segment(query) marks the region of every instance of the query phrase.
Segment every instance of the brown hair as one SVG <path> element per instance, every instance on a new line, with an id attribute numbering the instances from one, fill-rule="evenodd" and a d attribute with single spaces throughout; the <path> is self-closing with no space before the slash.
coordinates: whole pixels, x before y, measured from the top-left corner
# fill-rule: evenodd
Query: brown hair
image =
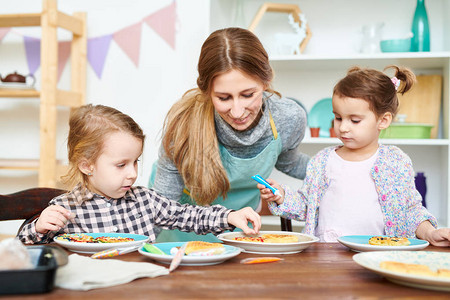
<path id="1" fill-rule="evenodd" d="M 121 131 L 128 133 L 142 141 L 142 145 L 144 145 L 145 136 L 139 125 L 129 116 L 113 108 L 106 106 L 88 104 L 75 109 L 70 115 L 69 126 L 69 132 L 67 145 L 68 149 L 69 171 L 64 177 L 65 181 L 72 186 L 80 182 L 87 186 L 88 183 L 87 176 L 80 171 L 78 167 L 79 163 L 85 160 L 94 164 L 102 152 L 104 140 L 107 135 L 114 132 Z"/>
<path id="2" fill-rule="evenodd" d="M 221 161 L 215 127 L 214 116 L 214 108 L 211 98 L 212 81 L 218 76 L 232 70 L 237 70 L 261 82 L 269 92 L 279 94 L 270 88 L 273 77 L 273 72 L 269 62 L 268 55 L 258 38 L 250 31 L 240 28 L 227 28 L 213 32 L 205 41 L 201 49 L 198 65 L 198 71 L 199 75 L 197 81 L 198 88 L 187 91 L 179 101 L 173 105 L 165 119 L 162 144 L 167 155 L 172 159 L 192 197 L 200 205 L 210 204 L 219 196 L 225 197 L 230 185 L 226 172 Z"/>
<path id="3" fill-rule="evenodd" d="M 333 96 L 335 95 L 343 97 L 356 98 L 362 99 L 368 102 L 371 110 L 378 116 L 380 116 L 387 112 L 391 112 L 393 117 L 396 115 L 399 103 L 397 93 L 403 94 L 411 89 L 416 80 L 414 73 L 410 69 L 393 65 L 389 65 L 383 70 L 391 69 L 395 70 L 395 76 L 401 83 L 397 90 L 390 77 L 383 72 L 373 69 L 367 68 L 353 67 L 348 70 L 347 76 L 339 81 L 334 88 L 333 92 Z"/>

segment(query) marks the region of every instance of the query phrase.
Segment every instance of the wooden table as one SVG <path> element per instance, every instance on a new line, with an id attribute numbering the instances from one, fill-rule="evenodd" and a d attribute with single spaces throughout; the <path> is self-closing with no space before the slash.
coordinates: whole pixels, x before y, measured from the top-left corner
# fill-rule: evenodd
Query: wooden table
<path id="1" fill-rule="evenodd" d="M 189 267 L 181 266 L 169 275 L 153 278 L 141 278 L 130 283 L 108 288 L 98 289 L 85 292 L 67 290 L 56 288 L 50 293 L 38 295 L 20 295 L 25 299 L 164 299 L 168 298 L 199 299 L 234 299 L 238 298 L 257 299 L 278 299 L 282 298 L 303 299 L 332 299 L 336 298 L 355 299 L 399 298 L 416 299 L 449 299 L 449 293 L 413 288 L 392 283 L 381 276 L 358 265 L 351 259 L 355 253 L 339 243 L 317 243 L 300 253 L 280 256 L 285 259 L 279 262 L 263 264 L 245 265 L 239 263 L 241 259 L 260 255 L 244 253 L 219 265 L 195 267 Z M 126 261 L 154 262 L 150 259 L 135 252 L 118 257 Z M 443 251 L 450 252 L 450 248 L 444 248 L 429 246 L 424 251 Z"/>

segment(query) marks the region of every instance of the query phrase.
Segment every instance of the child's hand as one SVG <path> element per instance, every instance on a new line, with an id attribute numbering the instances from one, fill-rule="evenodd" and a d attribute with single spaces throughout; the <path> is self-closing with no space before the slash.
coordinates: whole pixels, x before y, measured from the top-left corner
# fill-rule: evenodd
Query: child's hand
<path id="1" fill-rule="evenodd" d="M 51 205 L 42 211 L 42 212 L 36 223 L 36 232 L 44 234 L 50 231 L 57 231 L 64 227 L 69 220 L 73 220 L 74 216 L 70 211 L 61 206 L 57 205 Z"/>
<path id="2" fill-rule="evenodd" d="M 275 202 L 279 205 L 281 205 L 284 201 L 284 197 L 285 193 L 284 191 L 277 182 L 272 179 L 268 178 L 266 181 L 275 188 L 277 188 L 283 196 L 278 196 L 273 194 L 271 190 L 263 185 L 258 183 L 257 187 L 260 191 L 261 199 L 270 202 Z"/>
<path id="3" fill-rule="evenodd" d="M 450 228 L 442 228 L 438 229 L 435 229 L 429 232 L 428 238 L 427 239 L 433 246 L 450 247 Z"/>
<path id="4" fill-rule="evenodd" d="M 227 218 L 228 223 L 242 229 L 245 234 L 257 234 L 261 227 L 261 219 L 258 213 L 256 213 L 253 209 L 249 207 L 244 208 L 237 211 L 233 211 L 228 214 L 228 220 Z M 247 226 L 249 221 L 253 224 L 253 229 Z"/>

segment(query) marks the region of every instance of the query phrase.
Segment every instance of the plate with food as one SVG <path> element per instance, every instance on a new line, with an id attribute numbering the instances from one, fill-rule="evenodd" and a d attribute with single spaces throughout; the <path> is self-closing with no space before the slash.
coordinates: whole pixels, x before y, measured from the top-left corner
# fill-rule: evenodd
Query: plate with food
<path id="1" fill-rule="evenodd" d="M 261 254 L 289 254 L 301 252 L 312 244 L 319 241 L 317 237 L 301 233 L 280 231 L 262 231 L 257 235 L 246 235 L 242 232 L 224 233 L 216 236 L 225 243 L 237 247 L 243 248 L 245 252 Z"/>
<path id="2" fill-rule="evenodd" d="M 59 245 L 64 247 L 74 252 L 87 253 L 94 253 L 113 248 L 122 248 L 135 246 L 137 247 L 148 241 L 149 237 L 144 235 L 124 233 L 79 233 L 77 234 L 64 234 L 56 236 L 53 240 Z"/>
<path id="3" fill-rule="evenodd" d="M 138 249 L 139 253 L 161 263 L 170 264 L 175 255 L 182 246 L 187 243 L 184 254 L 179 265 L 184 266 L 198 266 L 213 265 L 221 263 L 238 255 L 242 252 L 242 248 L 221 244 L 223 243 L 212 243 L 200 241 L 191 241 L 189 242 L 170 242 L 150 244 L 145 243 L 142 247 Z"/>
<path id="4" fill-rule="evenodd" d="M 397 237 L 390 237 L 385 235 L 381 236 L 367 235 L 351 235 L 347 236 L 342 236 L 337 239 L 340 243 L 346 246 L 352 250 L 357 252 L 362 251 L 381 251 L 400 250 L 404 251 L 411 250 L 420 250 L 425 248 L 429 245 L 428 241 L 418 239 Z"/>
<path id="5" fill-rule="evenodd" d="M 352 259 L 361 266 L 379 274 L 383 276 L 387 279 L 395 283 L 412 287 L 436 290 L 445 291 L 450 291 L 450 253 L 446 252 L 416 251 L 378 251 L 374 252 L 367 252 L 355 254 Z"/>

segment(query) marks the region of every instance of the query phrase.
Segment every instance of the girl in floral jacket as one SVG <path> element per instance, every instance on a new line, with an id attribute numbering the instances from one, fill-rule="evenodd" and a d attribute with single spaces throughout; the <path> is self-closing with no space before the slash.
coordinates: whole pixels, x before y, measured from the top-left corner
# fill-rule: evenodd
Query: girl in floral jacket
<path id="1" fill-rule="evenodd" d="M 329 147 L 319 152 L 309 163 L 303 187 L 297 192 L 268 178 L 268 182 L 280 189 L 282 196 L 276 196 L 267 188 L 258 184 L 262 199 L 268 201 L 272 213 L 291 219 L 306 220 L 305 233 L 315 235 L 325 242 L 335 242 L 339 236 L 356 234 L 383 235 L 424 239 L 436 246 L 450 246 L 450 228 L 437 228 L 437 220 L 422 205 L 421 196 L 415 187 L 414 172 L 410 158 L 396 146 L 378 145 L 380 131 L 389 127 L 398 109 L 398 101 L 397 92 L 404 93 L 410 89 L 415 81 L 415 75 L 408 69 L 396 66 L 388 66 L 395 70 L 395 76 L 390 78 L 382 72 L 372 69 L 351 68 L 348 73 L 334 88 L 332 102 L 334 117 L 334 131 L 344 145 Z"/>

